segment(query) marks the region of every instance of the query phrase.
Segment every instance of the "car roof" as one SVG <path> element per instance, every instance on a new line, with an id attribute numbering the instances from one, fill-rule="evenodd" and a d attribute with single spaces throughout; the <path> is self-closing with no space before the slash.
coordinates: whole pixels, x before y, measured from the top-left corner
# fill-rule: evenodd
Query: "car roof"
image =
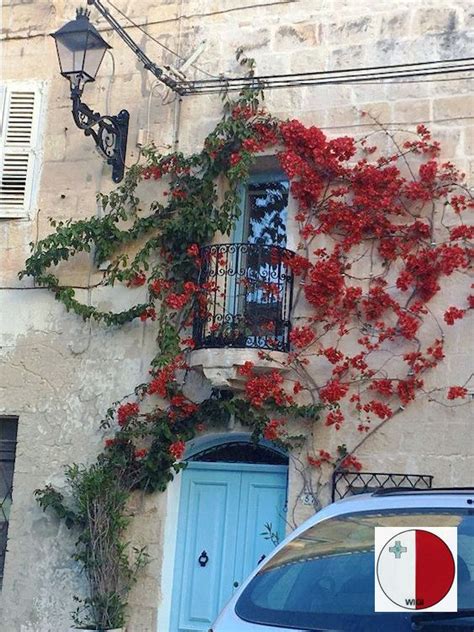
<path id="1" fill-rule="evenodd" d="M 310 518 L 296 529 L 295 534 L 325 519 L 349 513 L 396 509 L 423 509 L 474 508 L 474 488 L 459 488 L 411 489 L 391 488 L 378 490 L 372 493 L 368 493 L 353 495 L 337 501 L 327 506 Z"/>

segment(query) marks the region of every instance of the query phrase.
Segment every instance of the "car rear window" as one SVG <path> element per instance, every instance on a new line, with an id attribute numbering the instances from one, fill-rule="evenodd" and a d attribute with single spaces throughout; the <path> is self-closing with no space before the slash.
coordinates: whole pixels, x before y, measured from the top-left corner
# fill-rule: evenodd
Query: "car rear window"
<path id="1" fill-rule="evenodd" d="M 325 629 L 397 632 L 411 629 L 411 613 L 374 613 L 374 527 L 441 527 L 450 526 L 458 528 L 458 608 L 474 608 L 474 516 L 467 510 L 449 510 L 439 511 L 389 511 L 352 513 L 326 520 L 309 528 L 289 543 L 263 566 L 246 588 L 237 602 L 235 610 L 240 618 L 253 623 L 309 630 Z"/>

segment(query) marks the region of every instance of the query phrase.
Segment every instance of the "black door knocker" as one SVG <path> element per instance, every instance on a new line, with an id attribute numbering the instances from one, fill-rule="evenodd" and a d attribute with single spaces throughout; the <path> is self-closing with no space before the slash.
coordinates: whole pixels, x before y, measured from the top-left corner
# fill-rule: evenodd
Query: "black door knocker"
<path id="1" fill-rule="evenodd" d="M 198 561 L 201 567 L 205 567 L 209 560 L 209 558 L 205 550 L 203 550 L 198 559 Z"/>

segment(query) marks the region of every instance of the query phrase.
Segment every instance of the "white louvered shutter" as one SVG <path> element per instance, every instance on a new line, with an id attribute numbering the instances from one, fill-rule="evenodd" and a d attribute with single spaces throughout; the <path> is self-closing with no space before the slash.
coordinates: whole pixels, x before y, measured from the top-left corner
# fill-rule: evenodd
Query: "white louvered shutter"
<path id="1" fill-rule="evenodd" d="M 38 87 L 25 88 L 7 85 L 4 94 L 4 103 L 0 137 L 1 145 L 0 168 L 0 218 L 13 218 L 26 216 L 30 210 L 32 198 L 32 189 L 38 167 L 38 133 L 41 91 Z"/>

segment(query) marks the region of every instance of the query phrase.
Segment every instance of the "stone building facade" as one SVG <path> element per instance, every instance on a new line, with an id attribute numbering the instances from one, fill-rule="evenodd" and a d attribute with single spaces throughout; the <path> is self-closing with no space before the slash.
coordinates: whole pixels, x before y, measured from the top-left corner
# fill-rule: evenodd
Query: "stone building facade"
<path id="1" fill-rule="evenodd" d="M 35 287 L 29 279 L 17 280 L 31 243 L 50 233 L 49 217 L 59 220 L 78 219 L 100 212 L 95 195 L 113 189 L 109 167 L 98 157 L 91 141 L 75 128 L 70 111 L 68 83 L 59 76 L 55 47 L 49 34 L 74 17 L 76 6 L 71 0 L 7 0 L 3 5 L 2 64 L 3 105 L 12 94 L 27 94 L 34 101 L 33 132 L 25 151 L 30 158 L 27 191 L 16 209 L 2 206 L 0 213 L 0 424 L 18 420 L 8 539 L 0 604 L 0 627 L 7 632 L 56 632 L 69 630 L 72 596 L 82 585 L 70 556 L 72 543 L 64 527 L 40 510 L 33 498 L 34 489 L 49 482 L 62 487 L 64 464 L 92 461 L 103 442 L 97 423 L 109 405 L 146 377 L 154 346 L 153 326 L 137 322 L 115 331 L 84 323 L 64 310 L 47 291 Z M 401 0 L 395 4 L 364 0 L 280 0 L 256 3 L 250 0 L 142 0 L 138 3 L 118 0 L 119 9 L 185 60 L 204 43 L 195 65 L 213 75 L 238 73 L 234 52 L 240 47 L 257 60 L 257 74 L 267 75 L 469 57 L 474 37 L 474 12 L 468 0 Z M 465 77 L 443 81 L 396 82 L 301 87 L 267 91 L 267 107 L 282 118 L 297 116 L 303 122 L 318 125 L 330 135 L 364 134 L 370 124 L 360 111 L 368 111 L 381 122 L 408 129 L 425 122 L 443 145 L 443 159 L 452 160 L 466 173 L 468 182 L 474 182 L 474 101 L 472 80 Z M 127 164 L 137 161 L 140 133 L 160 147 L 176 146 L 185 153 L 196 150 L 221 115 L 219 95 L 174 98 L 145 71 L 131 52 L 93 9 L 91 19 L 114 49 L 104 59 L 95 83 L 86 88 L 84 99 L 99 112 L 116 113 L 125 106 L 131 112 Z M 472 484 L 474 465 L 474 435 L 467 407 L 449 410 L 420 400 L 375 436 L 359 455 L 368 471 L 431 473 L 439 486 Z M 179 628 L 173 616 L 173 577 L 179 536 L 180 476 L 165 493 L 135 499 L 132 539 L 148 546 L 152 560 L 131 598 L 129 632 L 177 632 Z M 463 383 L 472 369 L 468 322 L 450 333 L 442 379 L 444 383 Z M 120 18 L 140 46 L 160 65 L 179 65 L 179 59 Z M 312 511 L 303 496 L 290 460 L 288 502 L 298 523 Z M 81 286 L 90 277 L 93 263 L 83 256 L 62 272 L 64 281 Z M 110 306 L 112 297 L 104 290 L 83 290 L 85 300 Z M 222 371 L 236 362 L 231 350 L 218 359 Z M 187 72 L 190 78 L 206 76 L 192 66 Z"/>

